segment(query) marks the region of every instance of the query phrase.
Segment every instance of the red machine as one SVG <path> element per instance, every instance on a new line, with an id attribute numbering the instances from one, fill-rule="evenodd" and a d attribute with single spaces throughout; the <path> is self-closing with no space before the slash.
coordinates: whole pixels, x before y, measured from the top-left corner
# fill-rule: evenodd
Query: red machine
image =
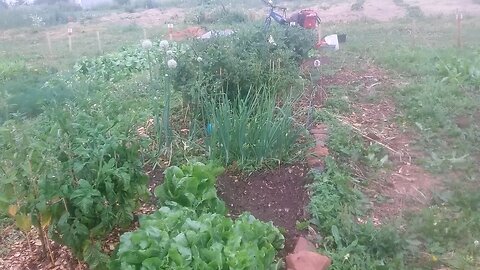
<path id="1" fill-rule="evenodd" d="M 297 23 L 304 28 L 309 29 L 315 29 L 320 21 L 320 19 L 316 12 L 312 10 L 301 10 L 298 14 Z"/>

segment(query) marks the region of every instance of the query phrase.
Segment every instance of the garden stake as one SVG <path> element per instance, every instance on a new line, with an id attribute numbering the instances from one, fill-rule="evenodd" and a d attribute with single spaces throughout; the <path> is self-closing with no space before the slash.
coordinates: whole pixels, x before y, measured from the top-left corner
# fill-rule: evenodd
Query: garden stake
<path id="1" fill-rule="evenodd" d="M 68 28 L 68 42 L 69 50 L 70 54 L 72 51 L 72 38 L 71 36 L 73 32 L 73 29 L 72 28 Z"/>
<path id="2" fill-rule="evenodd" d="M 98 31 L 96 31 L 97 39 L 98 49 L 100 53 L 102 53 L 102 49 L 100 36 L 100 32 Z"/>
<path id="3" fill-rule="evenodd" d="M 306 129 L 310 128 L 311 124 L 313 123 L 312 119 L 313 109 L 313 101 L 316 95 L 318 84 L 319 83 L 315 84 L 314 84 L 310 97 L 309 103 L 309 107 L 307 113 Z M 310 73 L 310 81 L 313 81 L 311 71 Z M 316 68 L 319 70 L 320 70 L 320 68 Z"/>
<path id="4" fill-rule="evenodd" d="M 462 48 L 463 46 L 461 31 L 462 31 L 462 27 L 461 23 L 463 19 L 463 14 L 457 11 L 456 15 L 457 29 L 457 46 L 458 48 Z"/>
<path id="5" fill-rule="evenodd" d="M 169 37 L 170 40 L 173 40 L 173 24 L 168 24 L 167 27 L 168 27 Z"/>

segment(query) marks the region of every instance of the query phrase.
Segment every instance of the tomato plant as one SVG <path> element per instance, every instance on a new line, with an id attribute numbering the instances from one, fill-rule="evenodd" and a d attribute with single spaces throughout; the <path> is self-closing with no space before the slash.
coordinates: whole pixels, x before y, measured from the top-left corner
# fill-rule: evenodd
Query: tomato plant
<path id="1" fill-rule="evenodd" d="M 140 142 L 122 115 L 112 115 L 99 108 L 86 108 L 71 104 L 62 110 L 51 110 L 35 121 L 20 123 L 9 122 L 2 127 L 0 141 L 2 148 L 1 160 L 0 205 L 2 210 L 9 213 L 23 231 L 28 232 L 33 223 L 41 233 L 45 232 L 56 241 L 70 247 L 76 256 L 87 261 L 91 267 L 102 267 L 107 261 L 107 256 L 101 252 L 98 241 L 115 227 L 129 224 L 133 219 L 133 213 L 140 199 L 148 194 L 146 186 L 148 179 L 143 170 L 143 166 L 140 156 Z"/>

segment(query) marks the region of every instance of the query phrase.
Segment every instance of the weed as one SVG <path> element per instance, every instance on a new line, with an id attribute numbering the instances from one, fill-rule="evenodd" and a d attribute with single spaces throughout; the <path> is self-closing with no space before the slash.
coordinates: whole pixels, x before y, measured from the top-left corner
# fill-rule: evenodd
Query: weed
<path id="1" fill-rule="evenodd" d="M 478 269 L 480 266 L 480 252 L 478 243 L 480 235 L 480 207 L 480 197 L 477 191 L 470 190 L 466 191 L 464 186 L 455 184 L 449 188 L 449 190 L 438 193 L 436 199 L 436 203 L 430 207 L 423 210 L 420 214 L 412 216 L 409 228 L 409 234 L 415 236 L 424 246 L 430 260 L 423 260 L 420 258 L 416 263 L 421 266 L 425 267 L 433 267 L 441 265 L 446 265 L 455 269 Z"/>
<path id="2" fill-rule="evenodd" d="M 438 73 L 438 75 L 442 78 L 442 82 L 447 82 L 462 86 L 464 85 L 468 85 L 476 87 L 477 89 L 480 88 L 480 51 L 475 53 L 468 58 L 453 58 L 441 59 L 437 62 L 436 66 Z"/>
<path id="3" fill-rule="evenodd" d="M 328 99 L 325 102 L 325 107 L 332 111 L 332 112 L 339 113 L 347 113 L 351 111 L 351 107 L 350 100 L 347 94 L 348 91 L 343 87 L 341 86 L 332 86 L 328 89 L 329 95 Z"/>
<path id="4" fill-rule="evenodd" d="M 309 208 L 313 218 L 312 222 L 317 226 L 325 237 L 322 242 L 324 251 L 333 258 L 332 269 L 375 269 L 380 266 L 386 269 L 403 269 L 405 249 L 406 243 L 395 229 L 388 226 L 376 227 L 369 222 L 360 225 L 356 219 L 356 215 L 362 215 L 362 194 L 353 185 L 353 178 L 349 172 L 331 158 L 326 159 L 326 171 L 321 174 L 314 174 L 314 181 L 310 188 L 312 192 L 312 196 Z"/>
<path id="5" fill-rule="evenodd" d="M 307 230 L 310 224 L 310 221 L 306 220 L 302 221 L 296 221 L 296 226 L 295 226 L 298 231 L 300 231 Z"/>

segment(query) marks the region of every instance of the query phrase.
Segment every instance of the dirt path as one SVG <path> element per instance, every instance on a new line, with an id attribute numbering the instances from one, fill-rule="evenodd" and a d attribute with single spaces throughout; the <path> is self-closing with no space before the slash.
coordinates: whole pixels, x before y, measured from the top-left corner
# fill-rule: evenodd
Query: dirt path
<path id="1" fill-rule="evenodd" d="M 372 66 L 365 66 L 359 71 L 348 69 L 342 69 L 332 76 L 322 78 L 320 87 L 324 89 L 331 85 L 342 86 L 354 86 L 359 89 L 352 103 L 352 113 L 345 116 L 338 116 L 338 120 L 365 138 L 365 143 L 371 144 L 380 143 L 389 155 L 389 166 L 378 173 L 373 179 L 360 169 L 355 172 L 359 178 L 369 179 L 368 184 L 364 191 L 371 201 L 371 210 L 370 217 L 375 224 L 380 224 L 389 219 L 397 217 L 406 211 L 415 211 L 427 206 L 432 197 L 432 191 L 440 186 L 440 181 L 417 164 L 419 159 L 423 157 L 426 153 L 415 149 L 416 134 L 409 132 L 407 128 L 400 125 L 394 120 L 398 113 L 395 104 L 387 94 L 382 93 L 383 89 L 390 89 L 393 83 L 382 69 Z"/>
<path id="2" fill-rule="evenodd" d="M 476 0 L 457 0 L 453 1 L 449 0 L 400 0 L 396 1 L 392 0 L 365 0 L 362 6 L 356 9 L 352 9 L 352 6 L 358 1 L 351 0 L 347 1 L 340 1 L 332 3 L 322 3 L 309 8 L 316 9 L 324 22 L 349 21 L 355 21 L 361 19 L 369 19 L 384 22 L 403 17 L 407 14 L 407 7 L 419 7 L 422 12 L 427 16 L 444 15 L 456 14 L 457 10 L 466 15 L 475 16 L 480 15 L 480 4 L 473 2 Z M 306 5 L 301 7 L 306 9 Z"/>

